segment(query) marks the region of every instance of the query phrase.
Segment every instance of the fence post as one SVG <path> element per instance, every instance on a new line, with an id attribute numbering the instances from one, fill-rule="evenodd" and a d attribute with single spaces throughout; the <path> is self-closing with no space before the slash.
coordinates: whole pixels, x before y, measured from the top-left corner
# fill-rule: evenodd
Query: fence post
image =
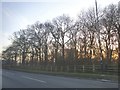
<path id="1" fill-rule="evenodd" d="M 85 70 L 85 68 L 83 64 L 83 73 Z"/>
<path id="2" fill-rule="evenodd" d="M 93 63 L 93 72 L 95 72 L 95 65 Z"/>
<path id="3" fill-rule="evenodd" d="M 69 72 L 69 66 L 67 66 L 67 72 Z"/>
<path id="4" fill-rule="evenodd" d="M 43 66 L 40 67 L 40 68 L 42 72 L 42 68 Z"/>
<path id="5" fill-rule="evenodd" d="M 46 69 L 45 64 L 43 69 L 45 72 Z"/>
<path id="6" fill-rule="evenodd" d="M 52 71 L 52 65 L 51 67 L 51 73 Z"/>
<path id="7" fill-rule="evenodd" d="M 63 70 L 63 66 L 61 66 L 61 73 Z"/>
<path id="8" fill-rule="evenodd" d="M 38 70 L 41 70 L 41 66 L 38 66 Z"/>
<path id="9" fill-rule="evenodd" d="M 76 66 L 74 66 L 74 72 L 76 72 Z"/>
<path id="10" fill-rule="evenodd" d="M 45 64 L 45 71 L 47 71 L 47 66 Z"/>
<path id="11" fill-rule="evenodd" d="M 55 72 L 57 72 L 57 66 L 55 66 Z"/>

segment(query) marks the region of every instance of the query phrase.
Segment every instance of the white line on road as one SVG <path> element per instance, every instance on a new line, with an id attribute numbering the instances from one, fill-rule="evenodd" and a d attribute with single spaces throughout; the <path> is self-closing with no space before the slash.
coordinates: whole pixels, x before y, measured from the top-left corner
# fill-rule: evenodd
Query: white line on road
<path id="1" fill-rule="evenodd" d="M 101 79 L 102 82 L 107 82 L 111 80 Z"/>
<path id="2" fill-rule="evenodd" d="M 46 82 L 42 80 L 36 79 L 30 77 L 22 76 L 24 78 L 36 81 L 44 83 L 46 83 Z"/>

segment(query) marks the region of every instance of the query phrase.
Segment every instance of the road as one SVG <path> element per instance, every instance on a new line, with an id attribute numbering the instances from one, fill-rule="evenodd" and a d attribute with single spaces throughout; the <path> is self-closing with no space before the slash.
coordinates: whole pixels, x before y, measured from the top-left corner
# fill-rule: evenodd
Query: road
<path id="1" fill-rule="evenodd" d="M 41 74 L 37 74 L 29 73 L 22 72 L 9 70 L 3 70 L 2 73 L 2 88 L 118 88 L 118 84 L 114 82 L 108 81 L 104 82 L 100 80 L 92 80 L 82 79 L 72 78 L 57 76 L 53 76 Z"/>
<path id="2" fill-rule="evenodd" d="M 0 90 L 2 89 L 2 70 L 0 65 Z"/>

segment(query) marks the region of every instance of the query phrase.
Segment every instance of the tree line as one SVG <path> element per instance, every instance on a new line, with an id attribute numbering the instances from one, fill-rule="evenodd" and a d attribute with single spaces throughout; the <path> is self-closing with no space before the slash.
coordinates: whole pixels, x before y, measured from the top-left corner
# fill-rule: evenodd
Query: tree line
<path id="1" fill-rule="evenodd" d="M 2 57 L 5 61 L 6 59 L 7 64 L 12 64 L 17 65 L 15 64 L 30 65 L 64 65 L 95 64 L 104 64 L 106 65 L 111 64 L 118 63 L 120 59 L 120 3 L 118 3 L 118 5 L 111 4 L 101 10 L 96 7 L 97 8 L 90 8 L 86 11 L 81 11 L 76 20 L 73 19 L 67 15 L 64 14 L 55 18 L 51 21 L 47 21 L 43 23 L 39 21 L 32 25 L 30 25 L 25 29 L 21 29 L 20 31 L 14 32 L 12 40 L 12 45 L 11 45 L 5 49 L 2 53 Z"/>

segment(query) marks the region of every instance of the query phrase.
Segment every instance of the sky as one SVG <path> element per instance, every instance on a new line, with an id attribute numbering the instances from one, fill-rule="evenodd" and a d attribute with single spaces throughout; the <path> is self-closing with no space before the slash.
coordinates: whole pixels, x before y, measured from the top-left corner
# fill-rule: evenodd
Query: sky
<path id="1" fill-rule="evenodd" d="M 20 30 L 20 29 L 24 29 L 28 27 L 26 26 L 33 24 L 37 21 L 44 22 L 50 20 L 50 21 L 54 18 L 58 16 L 60 16 L 64 14 L 68 15 L 73 18 L 76 18 L 78 14 L 79 14 L 81 10 L 86 10 L 91 7 L 94 7 L 95 3 L 95 0 L 1 0 L 0 3 L 0 52 L 5 49 L 5 48 L 11 44 L 11 40 L 10 39 L 13 33 Z M 112 4 L 116 4 L 120 1 L 118 0 L 97 0 L 98 4 L 99 7 L 102 8 L 108 5 L 114 3 Z"/>

